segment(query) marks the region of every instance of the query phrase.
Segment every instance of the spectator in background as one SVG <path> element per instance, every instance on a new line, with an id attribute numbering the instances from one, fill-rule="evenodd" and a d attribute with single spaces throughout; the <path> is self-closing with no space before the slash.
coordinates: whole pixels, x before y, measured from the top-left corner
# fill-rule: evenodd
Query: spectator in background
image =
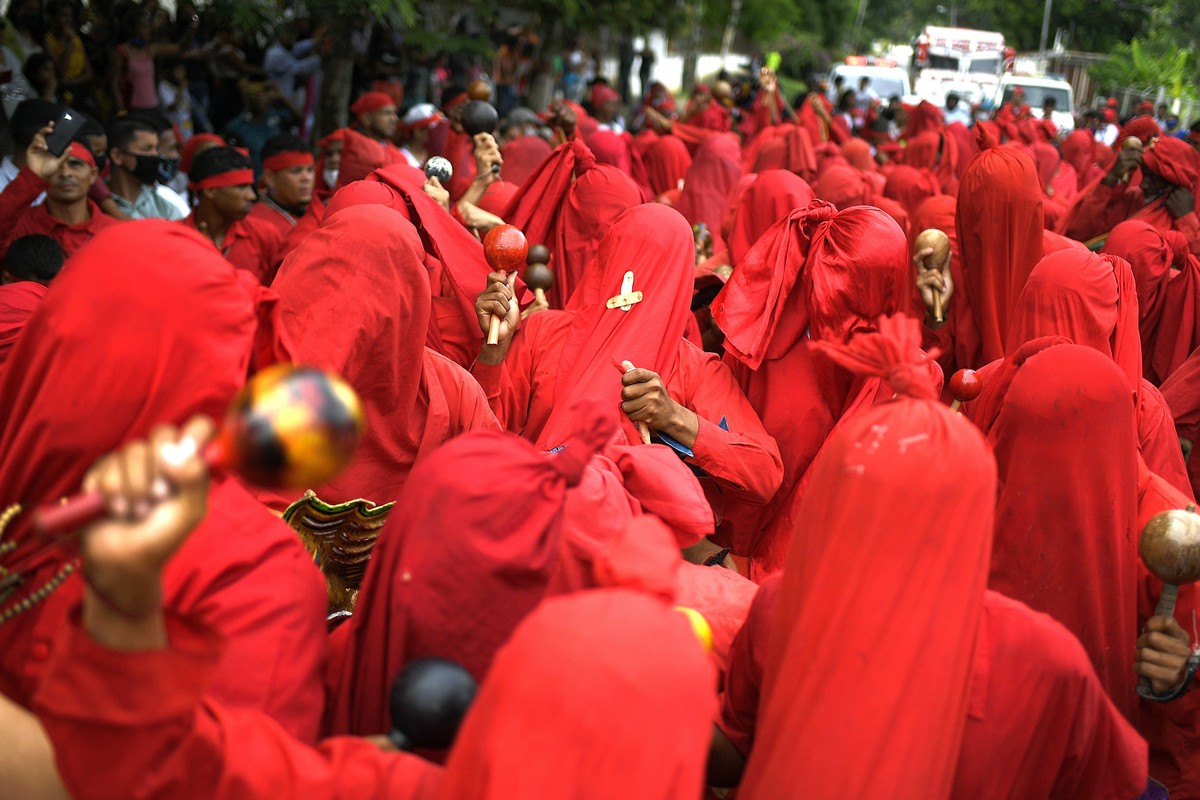
<path id="1" fill-rule="evenodd" d="M 178 220 L 186 216 L 177 205 L 157 191 L 161 160 L 159 153 L 159 137 L 155 126 L 146 120 L 135 117 L 124 117 L 115 121 L 108 129 L 109 159 L 111 170 L 109 184 L 114 200 L 122 212 L 133 219 L 155 219 Z"/>
<path id="2" fill-rule="evenodd" d="M 34 97 L 35 93 L 24 76 L 23 63 L 11 49 L 5 45 L 0 45 L 0 102 L 3 106 L 1 110 L 5 119 L 11 118 L 17 106 L 23 101 Z M 10 24 L 6 17 L 0 16 L 0 40 Z"/>
<path id="3" fill-rule="evenodd" d="M 0 192 L 16 177 L 25 164 L 26 152 L 39 130 L 56 117 L 62 107 L 36 98 L 21 102 L 14 111 L 8 123 L 8 128 L 13 144 L 13 151 L 0 160 Z M 34 204 L 41 202 L 40 197 Z"/>
<path id="4" fill-rule="evenodd" d="M 46 102 L 57 103 L 59 82 L 54 60 L 47 53 L 39 51 L 28 58 L 23 67 L 24 74 L 36 97 Z"/>
<path id="5" fill-rule="evenodd" d="M 211 51 L 211 71 L 213 78 L 213 90 L 209 111 L 209 117 L 215 131 L 222 131 L 243 109 L 243 92 L 241 86 L 242 80 L 262 80 L 266 78 L 265 71 L 248 63 L 241 47 L 241 38 L 232 24 L 226 24 L 218 30 L 213 42 L 208 46 Z"/>
<path id="6" fill-rule="evenodd" d="M 190 209 L 184 197 L 187 189 L 186 176 L 181 173 L 182 145 L 176 128 L 166 116 L 160 112 L 147 112 L 138 115 L 154 127 L 158 135 L 159 171 L 157 184 L 153 186 L 154 191 L 186 215 Z"/>
<path id="7" fill-rule="evenodd" d="M 253 83 L 245 82 L 245 93 L 247 110 L 236 116 L 227 126 L 225 132 L 226 139 L 232 144 L 246 148 L 250 153 L 256 177 L 262 172 L 262 153 L 263 147 L 268 139 L 286 131 L 290 121 L 288 116 L 273 105 L 274 101 L 282 99 L 273 85 L 257 82 Z"/>
<path id="8" fill-rule="evenodd" d="M 517 64 L 516 39 L 509 34 L 498 49 L 494 62 L 493 77 L 495 89 L 496 110 L 502 118 L 516 105 L 516 74 Z"/>
<path id="9" fill-rule="evenodd" d="M 1166 130 L 1166 124 L 1169 117 L 1171 116 L 1169 106 L 1165 103 L 1161 103 L 1157 106 L 1156 123 L 1164 130 Z"/>
<path id="10" fill-rule="evenodd" d="M 402 119 L 401 130 L 406 142 L 400 149 L 409 165 L 421 169 L 430 156 L 430 142 L 433 130 L 446 121 L 445 117 L 430 103 L 414 105 Z"/>
<path id="11" fill-rule="evenodd" d="M 958 94 L 951 92 L 946 95 L 945 102 L 945 121 L 947 125 L 957 122 L 969 127 L 972 123 L 970 111 L 961 102 Z"/>
<path id="12" fill-rule="evenodd" d="M 7 14 L 8 23 L 5 28 L 3 44 L 11 50 L 22 64 L 33 54 L 41 51 L 43 20 L 40 0 L 16 0 L 10 4 Z"/>
<path id="13" fill-rule="evenodd" d="M 116 48 L 117 59 L 113 72 L 113 96 L 117 113 L 158 110 L 159 105 L 155 65 L 155 60 L 180 54 L 191 39 L 197 22 L 191 22 L 177 44 L 151 42 L 150 16 L 139 8 L 134 8 L 127 14 L 128 38 Z"/>
<path id="14" fill-rule="evenodd" d="M 61 89 L 60 93 L 64 103 L 72 104 L 84 99 L 95 78 L 93 68 L 78 32 L 78 15 L 81 9 L 71 0 L 58 0 L 48 8 L 51 27 L 44 39 L 45 52 L 53 59 Z"/>
<path id="15" fill-rule="evenodd" d="M 656 60 L 656 56 L 650 45 L 648 36 L 644 46 L 640 54 L 639 77 L 641 94 L 644 102 L 649 92 L 653 79 L 654 67 Z"/>
<path id="16" fill-rule="evenodd" d="M 193 102 L 188 87 L 187 72 L 185 64 L 179 57 L 173 56 L 163 60 L 163 76 L 158 85 L 158 93 L 160 106 L 167 119 L 178 129 L 182 146 L 196 132 L 193 114 Z"/>
<path id="17" fill-rule="evenodd" d="M 55 239 L 43 234 L 33 234 L 14 239 L 0 262 L 0 284 L 4 285 L 24 281 L 28 281 L 48 286 L 61 270 L 65 260 L 65 255 L 61 246 Z"/>
<path id="18" fill-rule="evenodd" d="M 314 53 L 315 43 L 323 34 L 319 28 L 312 38 L 296 41 L 295 29 L 285 24 L 278 32 L 276 40 L 267 49 L 264 55 L 263 68 L 268 78 L 273 81 L 282 96 L 290 103 L 299 108 L 303 108 L 306 102 L 304 81 L 299 83 L 297 79 L 306 78 L 320 68 L 320 55 Z"/>

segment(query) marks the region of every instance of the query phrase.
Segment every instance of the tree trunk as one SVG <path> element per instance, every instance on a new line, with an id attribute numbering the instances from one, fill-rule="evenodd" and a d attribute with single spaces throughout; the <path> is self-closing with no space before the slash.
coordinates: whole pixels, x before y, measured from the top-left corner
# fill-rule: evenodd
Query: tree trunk
<path id="1" fill-rule="evenodd" d="M 337 129 L 347 125 L 352 88 L 354 63 L 354 53 L 351 40 L 354 29 L 351 21 L 340 16 L 329 20 L 327 34 L 330 38 L 331 44 L 329 51 L 322 58 L 322 68 L 321 83 L 314 125 L 317 139 Z"/>
<path id="2" fill-rule="evenodd" d="M 690 95 L 695 84 L 697 67 L 702 43 L 702 26 L 703 0 L 695 0 L 691 5 L 691 28 L 686 36 L 683 57 L 681 83 L 684 94 Z"/>

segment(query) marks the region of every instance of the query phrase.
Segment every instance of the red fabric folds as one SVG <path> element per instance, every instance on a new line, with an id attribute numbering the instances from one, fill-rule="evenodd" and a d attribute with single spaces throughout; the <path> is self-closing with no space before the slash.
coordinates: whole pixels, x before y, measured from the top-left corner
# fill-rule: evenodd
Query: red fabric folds
<path id="1" fill-rule="evenodd" d="M 0 368 L 2 368 L 17 340 L 19 334 L 47 291 L 47 287 L 33 281 L 20 281 L 0 287 Z"/>
<path id="2" fill-rule="evenodd" d="M 758 239 L 779 220 L 797 209 L 806 208 L 814 198 L 813 190 L 804 180 L 791 172 L 780 169 L 771 169 L 759 173 L 740 198 L 735 211 L 733 227 L 728 240 L 729 257 L 733 265 L 740 263 Z"/>
<path id="3" fill-rule="evenodd" d="M 332 671 L 337 676 L 330 716 L 330 732 L 365 735 L 391 731 L 388 697 L 394 676 L 413 659 L 439 656 L 459 663 L 481 682 L 487 675 L 496 654 L 520 621 L 542 601 L 560 557 L 564 502 L 568 486 L 579 483 L 588 461 L 614 430 L 595 409 L 576 408 L 576 430 L 561 453 L 548 456 L 518 437 L 498 432 L 473 432 L 449 443 L 418 465 L 380 536 L 370 561 L 353 619 L 347 624 L 342 663 Z M 503 464 L 505 484 L 473 479 L 498 465 Z M 441 536 L 438 531 L 453 531 L 453 536 Z"/>
<path id="4" fill-rule="evenodd" d="M 501 146 L 501 153 L 504 160 L 503 169 L 504 180 L 520 186 L 527 182 L 530 177 L 545 159 L 549 157 L 553 149 L 547 141 L 539 136 L 525 135 L 509 141 Z"/>
<path id="5" fill-rule="evenodd" d="M 962 254 L 963 302 L 953 302 L 951 312 L 955 317 L 954 363 L 961 368 L 976 368 L 1004 355 L 1004 340 L 1013 306 L 1029 275 L 1042 256 L 1043 216 L 1042 197 L 1033 163 L 1029 158 L 1009 148 L 990 148 L 977 157 L 964 174 L 957 198 L 956 220 L 957 240 Z"/>
<path id="6" fill-rule="evenodd" d="M 362 497 L 381 504 L 397 499 L 413 465 L 458 433 L 477 428 L 499 429 L 482 391 L 464 370 L 426 347 L 431 311 L 429 285 L 419 233 L 400 214 L 382 205 L 357 205 L 336 212 L 286 259 L 273 288 L 280 294 L 282 319 L 299 361 L 341 374 L 358 393 L 367 414 L 367 430 L 350 466 L 330 484 L 313 488 L 325 502 L 343 502 Z"/>
<path id="7" fill-rule="evenodd" d="M 621 212 L 644 201 L 641 190 L 627 174 L 612 166 L 597 164 L 595 157 L 583 142 L 577 139 L 558 147 L 528 179 L 502 216 L 506 221 L 522 230 L 530 244 L 542 244 L 549 248 L 555 280 L 547 295 L 552 307 L 563 308 L 582 280 L 588 265 L 595 256 L 598 243 Z"/>
<path id="8" fill-rule="evenodd" d="M 562 800 L 604 800 L 631 795 L 659 800 L 692 800 L 701 795 L 715 702 L 715 674 L 686 618 L 657 598 L 631 589 L 607 589 L 548 601 L 521 625 L 499 655 L 461 730 L 437 797 L 447 800 L 504 800 L 520 797 Z"/>
<path id="9" fill-rule="evenodd" d="M 673 190 L 678 190 L 692 163 L 692 158 L 684 141 L 674 136 L 665 136 L 658 139 L 648 147 L 643 159 L 646 167 L 651 187 L 656 197 Z"/>
<path id="10" fill-rule="evenodd" d="M 713 135 L 703 141 L 695 153 L 693 163 L 686 176 L 684 189 L 675 207 L 690 224 L 706 223 L 714 235 L 714 246 L 720 249 L 721 242 L 715 241 L 731 196 L 743 172 L 740 157 L 740 149 L 736 137 L 729 135 Z"/>
<path id="11" fill-rule="evenodd" d="M 778 797 L 782 786 L 795 795 L 860 799 L 907 796 L 918 786 L 922 797 L 946 798 L 951 790 L 969 708 L 971 671 L 981 617 L 991 539 L 995 466 L 979 430 L 935 401 L 906 398 L 871 409 L 850 420 L 831 437 L 814 464 L 809 492 L 797 511 L 796 530 L 821 532 L 793 542 L 782 582 L 764 674 L 764 686 L 754 746 L 739 794 L 749 800 Z M 921 503 L 912 504 L 912 476 L 921 475 Z M 903 614 L 877 614 L 880 601 Z M 885 373 L 904 365 L 892 362 Z"/>
<path id="12" fill-rule="evenodd" d="M 997 506 L 996 534 L 989 586 L 1057 619 L 1080 639 L 1112 701 L 1131 722 L 1137 721 L 1136 676 L 1130 667 L 1137 635 L 1137 582 L 1136 529 L 1138 473 L 1133 404 L 1126 379 L 1110 359 L 1088 347 L 1062 344 L 1030 357 L 1013 377 L 990 437 L 998 462 L 1001 486 Z"/>

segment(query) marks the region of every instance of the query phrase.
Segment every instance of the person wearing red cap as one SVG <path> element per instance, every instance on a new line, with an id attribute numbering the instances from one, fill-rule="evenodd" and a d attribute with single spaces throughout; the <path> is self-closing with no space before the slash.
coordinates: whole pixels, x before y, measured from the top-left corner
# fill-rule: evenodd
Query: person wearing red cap
<path id="1" fill-rule="evenodd" d="M 351 112 L 356 121 L 358 130 L 368 137 L 378 142 L 385 147 L 393 147 L 391 141 L 395 134 L 399 123 L 399 118 L 395 101 L 388 95 L 382 92 L 372 91 L 361 96 L 351 105 Z"/>
<path id="2" fill-rule="evenodd" d="M 1102 180 L 1082 192 L 1076 203 L 1059 225 L 1058 231 L 1078 240 L 1101 245 L 1116 225 L 1128 219 L 1142 219 L 1161 231 L 1177 230 L 1186 236 L 1192 253 L 1200 257 L 1200 220 L 1196 216 L 1193 189 L 1200 178 L 1200 167 L 1193 151 L 1187 144 L 1173 137 L 1151 139 L 1143 151 L 1121 148 L 1112 167 Z M 1134 185 L 1128 177 L 1140 167 L 1142 175 L 1140 185 Z"/>
<path id="3" fill-rule="evenodd" d="M 224 147 L 207 150 L 196 158 L 191 176 L 190 188 L 197 201 L 193 213 L 180 223 L 198 230 L 209 239 L 225 258 L 237 267 L 253 274 L 264 286 L 270 284 L 279 265 L 284 244 L 284 235 L 272 223 L 247 218 L 257 198 L 252 166 L 249 158 L 237 149 Z"/>
<path id="4" fill-rule="evenodd" d="M 184 144 L 181 150 L 179 169 L 185 175 L 190 174 L 194 160 L 201 153 L 214 147 L 223 147 L 228 146 L 226 141 L 219 135 L 207 133 L 201 133 L 193 136 Z"/>
<path id="5" fill-rule="evenodd" d="M 704 84 L 697 84 L 680 121 L 707 130 L 719 132 L 727 132 L 731 130 L 732 124 L 732 117 L 729 111 L 715 96 L 713 90 Z"/>
<path id="6" fill-rule="evenodd" d="M 302 140 L 290 134 L 280 134 L 268 140 L 263 148 L 263 180 L 266 190 L 260 202 L 254 205 L 247 218 L 264 222 L 277 228 L 285 240 L 280 255 L 281 259 L 296 248 L 302 239 L 318 227 L 324 215 L 324 205 L 315 195 L 315 166 L 311 150 Z"/>
<path id="7" fill-rule="evenodd" d="M 55 157 L 45 149 L 45 131 L 37 135 L 26 153 L 26 165 L 15 180 L 0 193 L 0 259 L 14 239 L 33 234 L 47 235 L 59 242 L 68 258 L 106 227 L 117 224 L 117 220 L 104 214 L 88 196 L 88 191 L 98 177 L 94 158 L 89 150 L 79 142 L 72 142 L 61 156 Z M 29 205 L 44 190 L 46 195 L 44 202 L 36 206 Z"/>

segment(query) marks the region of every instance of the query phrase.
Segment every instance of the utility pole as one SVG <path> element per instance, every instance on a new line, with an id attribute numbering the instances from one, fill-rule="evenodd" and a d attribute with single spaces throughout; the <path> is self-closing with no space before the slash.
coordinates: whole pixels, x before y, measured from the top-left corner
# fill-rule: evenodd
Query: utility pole
<path id="1" fill-rule="evenodd" d="M 1043 53 L 1046 51 L 1048 43 L 1048 32 L 1049 28 L 1052 4 L 1052 0 L 1045 0 L 1039 52 Z"/>
<path id="2" fill-rule="evenodd" d="M 851 47 L 851 52 L 858 52 L 859 39 L 864 21 L 867 4 L 867 0 L 859 0 L 858 12 L 854 29 Z"/>

